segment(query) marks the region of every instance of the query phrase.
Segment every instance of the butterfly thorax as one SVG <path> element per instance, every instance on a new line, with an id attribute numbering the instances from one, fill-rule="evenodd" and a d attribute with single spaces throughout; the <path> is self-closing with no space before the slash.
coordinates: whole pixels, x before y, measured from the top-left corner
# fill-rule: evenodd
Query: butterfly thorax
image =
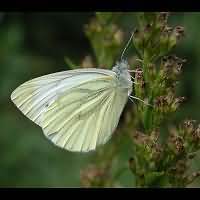
<path id="1" fill-rule="evenodd" d="M 112 72 L 113 70 L 116 74 L 117 80 L 118 78 L 119 87 L 123 88 L 128 89 L 128 95 L 130 95 L 132 91 L 132 85 L 131 76 L 128 70 L 129 66 L 127 61 L 126 60 L 122 60 L 122 61 L 115 63 L 117 64 L 113 67 Z"/>

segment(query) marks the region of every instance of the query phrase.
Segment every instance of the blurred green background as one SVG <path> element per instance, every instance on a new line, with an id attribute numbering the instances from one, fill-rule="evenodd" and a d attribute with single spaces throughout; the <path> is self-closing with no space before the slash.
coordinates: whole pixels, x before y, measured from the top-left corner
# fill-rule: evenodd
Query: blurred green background
<path id="1" fill-rule="evenodd" d="M 88 164 L 94 153 L 81 154 L 68 152 L 55 146 L 45 138 L 40 127 L 39 127 L 22 115 L 10 100 L 10 94 L 17 86 L 30 79 L 46 74 L 68 69 L 67 65 L 64 61 L 64 57 L 67 56 L 79 64 L 86 55 L 93 54 L 89 41 L 84 34 L 84 25 L 89 22 L 94 13 L 41 13 L 0 13 L 0 117 L 0 123 L 1 127 L 0 140 L 0 186 L 38 186 L 61 187 L 63 186 L 76 187 L 80 186 L 80 170 Z M 200 39 L 200 28 L 199 24 L 200 18 L 200 13 L 171 13 L 169 20 L 169 24 L 174 25 L 180 25 L 185 27 L 186 35 L 184 39 L 173 52 L 179 56 L 187 59 L 187 63 L 185 64 L 178 93 L 183 96 L 187 96 L 187 101 L 176 115 L 177 121 L 185 118 L 200 119 L 200 111 L 199 107 L 200 95 Z M 123 22 L 126 31 L 130 31 L 135 25 L 135 15 L 130 13 L 124 13 L 124 18 Z M 193 163 L 195 167 L 200 169 L 200 160 Z M 122 149 L 125 153 L 128 147 L 125 146 Z M 129 174 L 125 178 L 128 184 Z M 122 153 L 126 157 L 130 156 Z"/>

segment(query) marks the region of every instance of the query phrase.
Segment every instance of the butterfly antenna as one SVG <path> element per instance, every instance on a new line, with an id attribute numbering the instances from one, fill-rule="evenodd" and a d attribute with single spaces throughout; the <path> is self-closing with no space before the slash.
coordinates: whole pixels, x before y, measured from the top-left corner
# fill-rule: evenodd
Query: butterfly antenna
<path id="1" fill-rule="evenodd" d="M 125 48 L 124 48 L 122 53 L 121 56 L 121 60 L 123 60 L 123 57 L 125 52 L 129 46 L 130 43 L 133 37 L 134 33 L 135 32 L 133 32 L 130 37 L 127 43 L 126 44 Z"/>

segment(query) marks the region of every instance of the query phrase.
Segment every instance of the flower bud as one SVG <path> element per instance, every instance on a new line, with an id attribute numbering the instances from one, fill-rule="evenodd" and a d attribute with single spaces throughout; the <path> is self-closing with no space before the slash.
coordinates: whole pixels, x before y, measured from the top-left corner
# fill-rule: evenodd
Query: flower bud
<path id="1" fill-rule="evenodd" d="M 197 142 L 198 144 L 200 141 L 200 125 L 198 125 L 198 127 L 191 133 L 193 141 Z"/>
<path id="2" fill-rule="evenodd" d="M 158 21 L 162 23 L 166 24 L 169 16 L 169 12 L 160 12 L 158 16 Z"/>
<path id="3" fill-rule="evenodd" d="M 179 41 L 184 35 L 184 28 L 179 26 L 177 26 L 177 28 L 176 26 L 170 35 L 169 40 L 169 46 L 168 50 L 169 50 L 176 46 L 178 40 Z"/>
<path id="4" fill-rule="evenodd" d="M 184 130 L 188 133 L 186 134 L 192 134 L 194 132 L 195 128 L 195 126 L 196 120 L 186 120 L 183 122 L 183 126 Z"/>
<path id="5" fill-rule="evenodd" d="M 153 104 L 155 104 L 155 108 L 159 111 L 162 112 L 166 112 L 168 108 L 168 104 L 166 96 L 160 96 L 155 99 L 155 103 Z"/>
<path id="6" fill-rule="evenodd" d="M 135 93 L 138 97 L 143 98 L 144 94 L 145 83 L 143 75 L 143 73 L 142 69 L 138 67 L 139 68 L 136 68 L 135 76 L 135 80 L 136 84 L 134 85 L 135 89 Z"/>
<path id="7" fill-rule="evenodd" d="M 175 56 L 176 55 L 172 55 L 170 56 L 165 56 L 162 60 L 162 62 L 161 67 L 162 65 L 161 71 L 161 75 L 167 80 L 176 80 L 179 75 L 180 75 L 183 63 L 187 61 L 185 59 L 181 59 Z"/>
<path id="8" fill-rule="evenodd" d="M 155 25 L 155 30 L 159 32 L 160 31 L 164 30 L 167 24 L 167 20 L 169 15 L 169 13 L 165 12 L 160 12 L 157 16 L 157 17 Z"/>
<path id="9" fill-rule="evenodd" d="M 176 27 L 175 28 L 175 33 L 178 40 L 182 38 L 184 35 L 184 27 L 178 26 Z"/>
<path id="10" fill-rule="evenodd" d="M 144 87 L 145 82 L 144 84 L 143 72 L 141 68 L 136 68 L 135 76 L 135 80 L 137 84 L 138 82 L 143 89 Z"/>
<path id="11" fill-rule="evenodd" d="M 135 143 L 139 145 L 143 145 L 149 143 L 149 136 L 143 133 L 138 131 L 134 131 L 133 135 L 133 139 Z"/>
<path id="12" fill-rule="evenodd" d="M 81 64 L 82 67 L 85 68 L 90 68 L 94 67 L 94 62 L 93 64 L 92 57 L 90 56 L 86 56 L 83 60 Z"/>
<path id="13" fill-rule="evenodd" d="M 100 32 L 104 29 L 103 28 L 95 18 L 92 18 L 91 23 L 90 21 L 89 25 L 85 25 L 85 31 L 87 35 L 91 35 L 95 33 Z"/>
<path id="14" fill-rule="evenodd" d="M 197 127 L 197 130 L 196 128 L 195 133 L 199 140 L 200 138 L 200 123 Z"/>
<path id="15" fill-rule="evenodd" d="M 182 137 L 178 135 L 177 130 L 175 128 L 171 128 L 170 133 L 168 140 L 168 147 L 177 155 L 178 155 L 184 152 L 185 150 L 184 145 L 184 141 Z"/>
<path id="16" fill-rule="evenodd" d="M 124 39 L 124 34 L 122 30 L 119 29 L 115 32 L 114 37 L 115 41 L 118 45 L 122 44 L 122 43 Z"/>
<path id="17" fill-rule="evenodd" d="M 180 104 L 184 102 L 185 101 L 185 97 L 177 97 L 177 99 L 176 97 L 171 105 L 171 110 L 172 112 L 177 110 L 179 108 Z"/>

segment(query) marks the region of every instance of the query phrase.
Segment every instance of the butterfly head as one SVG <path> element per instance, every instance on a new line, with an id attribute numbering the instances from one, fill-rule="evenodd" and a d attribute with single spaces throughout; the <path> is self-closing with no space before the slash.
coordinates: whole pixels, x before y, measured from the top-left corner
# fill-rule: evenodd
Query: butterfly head
<path id="1" fill-rule="evenodd" d="M 114 66 L 112 70 L 116 73 L 116 76 L 118 80 L 121 87 L 124 88 L 128 88 L 129 92 L 128 90 L 128 96 L 132 91 L 132 85 L 131 76 L 129 72 L 129 66 L 127 60 L 124 60 L 124 59 L 119 62 L 117 62 L 115 66 Z"/>
<path id="2" fill-rule="evenodd" d="M 115 72 L 117 72 L 115 73 L 119 75 L 125 71 L 128 71 L 129 68 L 128 61 L 124 59 L 123 60 L 116 62 L 116 64 L 113 68 L 112 70 Z"/>

